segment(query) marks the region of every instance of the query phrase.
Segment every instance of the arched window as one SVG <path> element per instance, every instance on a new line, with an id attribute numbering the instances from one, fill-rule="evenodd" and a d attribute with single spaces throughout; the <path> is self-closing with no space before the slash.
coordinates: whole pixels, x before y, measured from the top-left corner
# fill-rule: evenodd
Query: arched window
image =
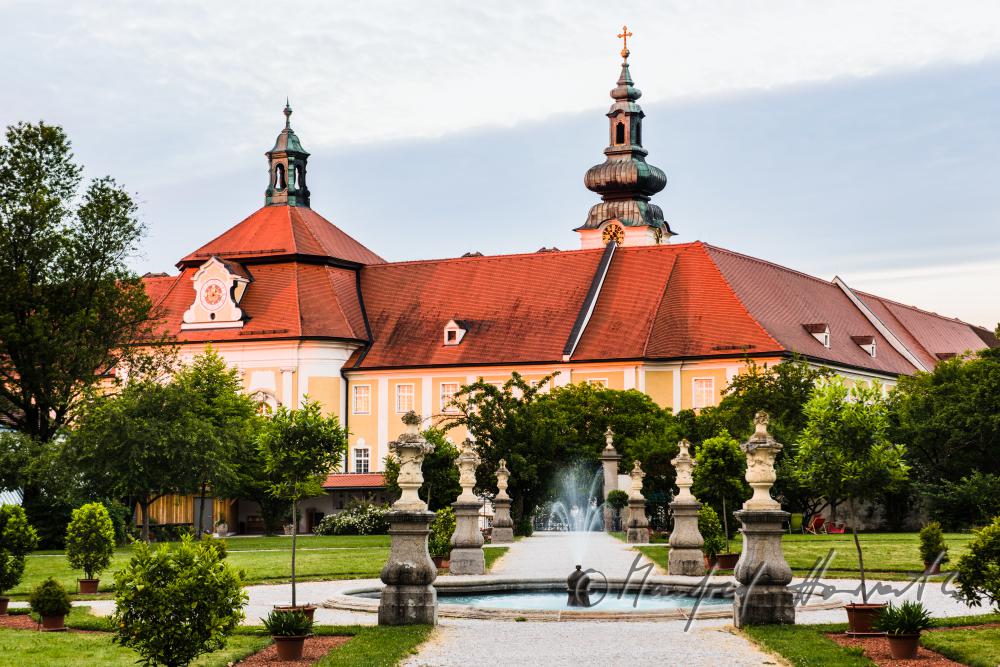
<path id="1" fill-rule="evenodd" d="M 616 126 L 616 130 L 615 141 L 616 144 L 625 144 L 625 127 L 622 122 L 618 122 Z"/>
<path id="2" fill-rule="evenodd" d="M 278 164 L 275 168 L 274 182 L 276 190 L 284 190 L 286 185 L 285 176 L 285 168 L 283 164 Z"/>
<path id="3" fill-rule="evenodd" d="M 305 189 L 304 174 L 304 170 L 302 165 L 296 165 L 296 182 L 299 189 Z"/>
<path id="4" fill-rule="evenodd" d="M 633 143 L 637 145 L 641 145 L 641 121 L 637 121 L 635 128 L 635 134 Z"/>

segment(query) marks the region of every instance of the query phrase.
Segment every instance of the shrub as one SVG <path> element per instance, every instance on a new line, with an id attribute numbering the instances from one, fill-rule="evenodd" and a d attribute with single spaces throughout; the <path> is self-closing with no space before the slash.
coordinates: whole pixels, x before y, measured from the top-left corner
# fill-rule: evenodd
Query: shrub
<path id="1" fill-rule="evenodd" d="M 920 602 L 907 601 L 897 606 L 890 602 L 880 613 L 874 624 L 875 629 L 883 631 L 890 635 L 912 635 L 917 634 L 931 626 L 931 619 L 929 613 Z"/>
<path id="2" fill-rule="evenodd" d="M 91 503 L 74 510 L 66 532 L 66 547 L 67 557 L 72 568 L 84 570 L 87 579 L 93 579 L 110 565 L 114 549 L 114 527 L 108 512 L 101 503 Z"/>
<path id="3" fill-rule="evenodd" d="M 964 528 L 987 525 L 993 517 L 1000 515 L 1000 475 L 990 474 L 977 471 L 957 481 L 943 480 L 939 483 L 921 485 L 920 489 L 931 518 L 948 528 Z"/>
<path id="4" fill-rule="evenodd" d="M 200 539 L 200 543 L 203 547 L 215 549 L 220 560 L 227 558 L 228 552 L 227 542 L 223 539 L 217 538 L 209 534 L 203 534 Z"/>
<path id="5" fill-rule="evenodd" d="M 310 635 L 312 631 L 313 623 L 302 611 L 271 611 L 267 618 L 261 619 L 265 628 L 271 636 L 282 637 L 302 637 Z"/>
<path id="6" fill-rule="evenodd" d="M 938 522 L 930 522 L 920 530 L 919 535 L 921 557 L 923 562 L 928 564 L 936 562 L 945 563 L 949 561 L 947 554 L 948 550 L 944 540 L 942 529 Z"/>
<path id="7" fill-rule="evenodd" d="M 51 617 L 64 616 L 70 612 L 72 605 L 68 594 L 61 584 L 54 579 L 50 577 L 33 589 L 29 599 L 29 603 L 32 611 L 42 617 Z"/>
<path id="8" fill-rule="evenodd" d="M 616 489 L 611 491 L 607 494 L 606 503 L 618 513 L 628 505 L 628 493 L 620 489 Z"/>
<path id="9" fill-rule="evenodd" d="M 525 517 L 514 523 L 514 533 L 518 536 L 530 537 L 533 533 L 534 527 L 531 518 Z"/>
<path id="10" fill-rule="evenodd" d="M 428 543 L 430 555 L 434 557 L 446 558 L 450 555 L 451 547 L 450 541 L 456 527 L 456 520 L 454 512 L 449 506 L 438 510 L 435 517 L 430 526 L 430 534 Z"/>
<path id="11" fill-rule="evenodd" d="M 144 665 L 187 665 L 200 654 L 222 648 L 226 636 L 232 632 L 243 617 L 242 606 L 248 598 L 242 589 L 244 574 L 221 560 L 217 549 L 186 537 L 173 549 L 164 546 L 154 549 L 143 543 L 136 543 L 131 561 L 115 575 L 116 608 L 112 618 L 116 631 L 114 642 L 135 650 L 142 656 Z"/>
<path id="12" fill-rule="evenodd" d="M 960 596 L 970 606 L 979 607 L 984 599 L 994 606 L 995 610 L 1000 611 L 1000 517 L 996 517 L 991 524 L 976 532 L 975 537 L 970 543 L 967 551 L 957 562 L 958 583 Z"/>
<path id="13" fill-rule="evenodd" d="M 375 535 L 387 534 L 389 529 L 388 506 L 381 506 L 368 503 L 361 503 L 349 507 L 344 511 L 337 514 L 324 517 L 314 529 L 314 533 L 318 535 Z"/>
<path id="14" fill-rule="evenodd" d="M 722 525 L 716 512 L 710 505 L 703 504 L 698 512 L 698 525 L 699 531 L 704 540 L 703 551 L 708 557 L 713 557 L 725 550 L 728 544 Z"/>
<path id="15" fill-rule="evenodd" d="M 14 505 L 1 505 L 0 510 L 0 593 L 14 588 L 21 580 L 24 569 L 26 555 L 37 547 L 38 540 L 37 533 L 28 523 L 24 508 Z"/>

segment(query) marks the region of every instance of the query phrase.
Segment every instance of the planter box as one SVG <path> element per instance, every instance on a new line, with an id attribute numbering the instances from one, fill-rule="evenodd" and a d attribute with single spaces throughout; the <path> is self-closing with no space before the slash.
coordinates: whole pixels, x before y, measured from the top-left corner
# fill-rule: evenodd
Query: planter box
<path id="1" fill-rule="evenodd" d="M 79 593 L 88 595 L 97 593 L 99 586 L 99 579 L 78 579 Z"/>
<path id="2" fill-rule="evenodd" d="M 919 646 L 919 634 L 907 635 L 894 635 L 887 635 L 891 657 L 895 660 L 907 660 L 916 658 Z"/>
<path id="3" fill-rule="evenodd" d="M 844 606 L 847 612 L 849 627 L 848 636 L 883 636 L 885 633 L 880 632 L 873 630 L 873 625 L 880 612 L 887 606 L 883 603 L 875 604 L 849 603 Z"/>
<path id="4" fill-rule="evenodd" d="M 7 597 L 0 597 L 0 615 L 6 615 L 8 610 L 9 598 Z"/>
<path id="5" fill-rule="evenodd" d="M 42 622 L 42 631 L 64 631 L 67 629 L 64 624 L 65 619 L 65 615 L 58 616 L 43 616 L 41 620 Z"/>
<path id="6" fill-rule="evenodd" d="M 271 636 L 274 642 L 277 650 L 278 659 L 281 661 L 290 661 L 299 660 L 302 658 L 304 643 L 306 636 L 293 637 L 281 636 Z"/>
<path id="7" fill-rule="evenodd" d="M 283 612 L 287 613 L 296 612 L 301 612 L 311 621 L 313 620 L 315 611 L 317 607 L 314 605 L 300 605 L 296 606 L 286 605 L 276 605 L 273 607 L 276 612 Z"/>

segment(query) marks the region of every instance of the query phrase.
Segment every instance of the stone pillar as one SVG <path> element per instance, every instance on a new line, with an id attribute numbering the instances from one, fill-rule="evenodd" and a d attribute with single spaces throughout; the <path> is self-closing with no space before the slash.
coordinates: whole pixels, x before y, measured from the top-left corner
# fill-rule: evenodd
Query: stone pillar
<path id="1" fill-rule="evenodd" d="M 389 445 L 390 452 L 398 459 L 400 468 L 397 482 L 402 492 L 400 498 L 391 506 L 389 514 L 391 546 L 389 557 L 380 574 L 383 585 L 378 612 L 378 624 L 386 625 L 437 624 L 437 598 L 433 583 L 437 575 L 437 570 L 428 552 L 429 527 L 435 515 L 419 497 L 418 491 L 423 482 L 421 466 L 425 455 L 433 450 L 433 445 L 426 441 L 419 432 L 420 419 L 412 410 L 402 418 L 408 430 Z"/>
<path id="2" fill-rule="evenodd" d="M 614 511 L 607 503 L 608 494 L 613 490 L 618 490 L 618 465 L 621 458 L 613 445 L 613 432 L 609 426 L 606 432 L 606 445 L 600 457 L 602 463 L 604 480 L 603 491 L 603 499 L 604 503 L 603 512 L 604 529 L 607 533 L 613 530 Z"/>
<path id="3" fill-rule="evenodd" d="M 498 492 L 493 502 L 494 506 L 494 516 L 492 532 L 492 544 L 508 544 L 513 542 L 513 523 L 510 513 L 511 497 L 507 494 L 508 480 L 511 472 L 507 469 L 505 459 L 501 459 L 499 467 L 496 473 Z"/>
<path id="4" fill-rule="evenodd" d="M 674 575 L 703 576 L 705 572 L 703 548 L 704 541 L 698 528 L 698 511 L 701 505 L 691 493 L 690 489 L 693 484 L 692 472 L 696 462 L 689 452 L 690 442 L 682 439 L 679 443 L 679 454 L 671 462 L 676 472 L 676 485 L 679 491 L 670 507 L 674 520 L 673 528 L 669 541 L 668 573 Z"/>
<path id="5" fill-rule="evenodd" d="M 636 460 L 633 469 L 630 474 L 631 482 L 629 494 L 627 532 L 627 543 L 648 543 L 650 535 L 648 521 L 645 514 L 645 500 L 642 494 L 642 485 L 645 474 L 641 469 L 640 461 Z"/>
<path id="6" fill-rule="evenodd" d="M 479 456 L 475 453 L 470 440 L 466 439 L 461 445 L 459 455 L 456 459 L 456 464 L 459 469 L 462 492 L 453 505 L 456 516 L 456 529 L 451 538 L 452 547 L 449 569 L 452 575 L 478 575 L 485 574 L 485 559 L 482 547 L 484 540 L 479 525 L 479 514 L 484 502 L 475 496 L 473 489 L 476 483 L 476 470 L 480 462 Z"/>
<path id="7" fill-rule="evenodd" d="M 768 416 L 763 412 L 758 412 L 755 418 L 756 429 L 751 438 L 741 446 L 747 457 L 746 479 L 753 489 L 753 495 L 734 516 L 742 523 L 743 549 L 733 574 L 739 583 L 734 599 L 734 624 L 738 627 L 763 624 L 793 624 L 795 620 L 794 596 L 787 588 L 792 579 L 792 572 L 783 555 L 781 540 L 784 533 L 782 524 L 790 517 L 770 495 L 770 489 L 776 479 L 774 461 L 782 446 L 767 432 Z"/>

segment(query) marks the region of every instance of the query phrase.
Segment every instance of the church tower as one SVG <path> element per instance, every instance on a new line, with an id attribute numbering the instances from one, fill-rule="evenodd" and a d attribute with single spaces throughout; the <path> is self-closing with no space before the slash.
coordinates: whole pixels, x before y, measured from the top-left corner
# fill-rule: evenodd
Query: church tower
<path id="1" fill-rule="evenodd" d="M 584 181 L 588 189 L 601 195 L 602 201 L 591 208 L 586 222 L 575 230 L 579 233 L 582 249 L 602 247 L 612 240 L 623 246 L 651 245 L 667 243 L 674 234 L 663 217 L 662 209 L 649 201 L 652 196 L 665 188 L 668 179 L 663 171 L 645 161 L 646 151 L 642 146 L 642 122 L 645 114 L 636 102 L 641 95 L 641 91 L 635 87 L 629 71 L 627 39 L 632 36 L 623 25 L 623 33 L 617 36 L 623 40 L 621 73 L 616 86 L 609 94 L 614 101 L 607 115 L 609 119 L 609 145 L 604 151 L 607 160 L 592 167 L 586 173 Z"/>
<path id="2" fill-rule="evenodd" d="M 309 153 L 305 151 L 290 125 L 291 108 L 286 99 L 284 114 L 286 118 L 285 127 L 277 137 L 274 147 L 266 153 L 269 164 L 269 185 L 266 191 L 265 205 L 282 205 L 310 207 L 310 194 L 306 184 L 306 167 Z"/>

